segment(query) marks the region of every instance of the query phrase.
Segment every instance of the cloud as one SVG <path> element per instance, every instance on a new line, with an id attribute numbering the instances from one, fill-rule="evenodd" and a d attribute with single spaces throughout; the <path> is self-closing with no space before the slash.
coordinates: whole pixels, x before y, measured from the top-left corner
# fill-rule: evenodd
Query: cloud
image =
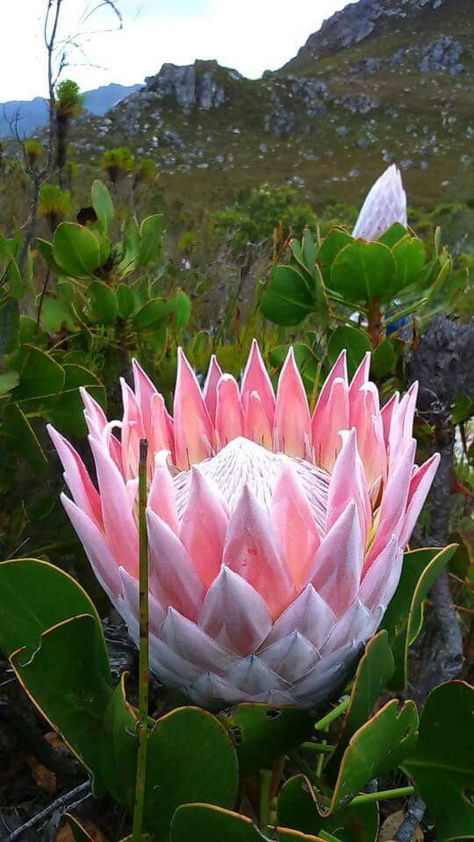
<path id="1" fill-rule="evenodd" d="M 145 76 L 157 73 L 163 62 L 169 61 L 179 64 L 191 63 L 197 58 L 216 59 L 222 64 L 236 68 L 245 75 L 256 78 L 266 69 L 276 69 L 293 57 L 311 33 L 318 29 L 323 19 L 345 5 L 346 0 L 292 0 L 291 6 L 271 0 L 239 0 L 238 4 L 223 0 L 124 0 L 118 3 L 123 12 L 124 24 L 122 31 L 104 31 L 114 26 L 114 22 L 104 9 L 80 27 L 81 14 L 87 5 L 92 8 L 97 3 L 66 0 L 63 6 L 62 35 L 93 29 L 84 41 L 86 57 L 76 52 L 73 66 L 67 68 L 66 75 L 76 80 L 84 91 L 114 81 L 129 84 L 143 80 Z M 42 37 L 42 19 L 46 0 L 14 0 L 3 23 L 2 64 L 8 71 L 2 73 L 0 80 L 0 101 L 46 95 L 46 59 Z"/>

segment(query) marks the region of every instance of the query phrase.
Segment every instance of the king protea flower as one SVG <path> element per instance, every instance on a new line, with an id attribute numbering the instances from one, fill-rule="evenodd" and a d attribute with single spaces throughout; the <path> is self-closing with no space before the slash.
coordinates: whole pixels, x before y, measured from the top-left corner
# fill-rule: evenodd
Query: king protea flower
<path id="1" fill-rule="evenodd" d="M 353 232 L 353 237 L 372 241 L 376 240 L 392 226 L 397 222 L 407 227 L 407 200 L 399 170 L 395 165 L 391 165 L 373 185 L 368 194 L 362 207 Z"/>
<path id="2" fill-rule="evenodd" d="M 165 684 L 180 687 L 194 702 L 211 707 L 245 701 L 314 706 L 337 690 L 365 641 L 375 633 L 399 580 L 403 553 L 436 471 L 438 455 L 417 468 L 412 430 L 417 390 L 414 384 L 401 400 L 397 394 L 380 410 L 378 390 L 368 379 L 371 355 L 367 355 L 349 384 L 344 351 L 339 357 L 321 391 L 312 417 L 292 349 L 288 352 L 275 393 L 255 340 L 240 385 L 232 376 L 223 373 L 213 356 L 203 391 L 183 352 L 179 352 L 173 419 L 167 412 L 163 398 L 137 363 L 133 363 L 134 389 L 122 381 L 124 412 L 122 421 L 109 422 L 96 402 L 84 391 L 85 414 L 97 478 L 96 488 L 76 450 L 55 430 L 50 429 L 72 497 L 61 498 L 98 578 L 129 627 L 133 639 L 138 640 L 138 581 L 137 484 L 140 438 L 149 440 L 147 515 L 150 559 L 151 668 Z"/>

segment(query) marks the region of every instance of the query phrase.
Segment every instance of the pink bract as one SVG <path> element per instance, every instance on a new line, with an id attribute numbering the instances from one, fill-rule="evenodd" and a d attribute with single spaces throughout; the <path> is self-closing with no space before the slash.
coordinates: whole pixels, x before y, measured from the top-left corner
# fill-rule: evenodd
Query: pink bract
<path id="1" fill-rule="evenodd" d="M 137 479 L 140 438 L 149 439 L 149 492 L 147 513 L 150 557 L 151 666 L 165 684 L 180 687 L 193 702 L 212 708 L 243 701 L 314 706 L 332 696 L 351 669 L 363 643 L 375 633 L 399 581 L 403 554 L 437 468 L 437 454 L 417 468 L 412 433 L 417 388 L 414 384 L 401 399 L 396 395 L 380 410 L 378 390 L 369 379 L 370 355 L 366 356 L 350 383 L 343 351 L 322 388 L 312 415 L 292 349 L 283 365 L 275 392 L 255 340 L 240 385 L 221 369 L 213 356 L 203 390 L 182 351 L 179 357 L 173 416 L 140 365 L 133 363 L 134 389 L 122 381 L 124 412 L 122 421 L 108 422 L 100 406 L 84 391 L 83 398 L 97 480 L 97 489 L 77 452 L 56 430 L 50 429 L 72 497 L 61 498 L 99 580 L 138 641 L 138 584 Z"/>

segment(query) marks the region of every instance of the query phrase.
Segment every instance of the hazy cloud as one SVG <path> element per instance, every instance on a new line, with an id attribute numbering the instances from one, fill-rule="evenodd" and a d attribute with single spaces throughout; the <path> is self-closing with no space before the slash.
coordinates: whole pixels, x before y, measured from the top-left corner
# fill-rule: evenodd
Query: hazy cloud
<path id="1" fill-rule="evenodd" d="M 124 0 L 117 2 L 123 13 L 124 26 L 121 31 L 105 31 L 114 26 L 113 18 L 103 9 L 95 16 L 82 23 L 84 9 L 98 5 L 98 1 L 64 0 L 61 32 L 63 37 L 79 32 L 84 46 L 85 56 L 76 51 L 73 64 L 65 73 L 76 80 L 84 91 L 113 81 L 128 84 L 144 80 L 144 76 L 156 73 L 165 60 L 180 64 L 193 62 L 196 58 L 217 59 L 221 64 L 234 67 L 247 76 L 258 77 L 266 69 L 276 69 L 294 56 L 311 32 L 319 28 L 322 20 L 345 5 L 348 0 L 292 0 L 291 4 L 274 0 L 239 0 L 238 4 L 225 0 Z M 0 76 L 0 101 L 11 99 L 29 99 L 36 95 L 46 95 L 46 60 L 43 42 L 43 17 L 47 0 L 8 0 L 8 14 L 3 17 L 2 40 L 2 72 Z"/>

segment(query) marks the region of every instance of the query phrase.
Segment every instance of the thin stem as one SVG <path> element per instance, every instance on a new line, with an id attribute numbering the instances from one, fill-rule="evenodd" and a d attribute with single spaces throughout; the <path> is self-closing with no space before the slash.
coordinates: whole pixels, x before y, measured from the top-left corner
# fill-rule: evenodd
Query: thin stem
<path id="1" fill-rule="evenodd" d="M 271 793 L 273 774 L 271 770 L 263 769 L 260 772 L 260 809 L 259 813 L 260 819 L 260 826 L 264 831 L 270 824 Z"/>
<path id="2" fill-rule="evenodd" d="M 318 830 L 319 836 L 319 837 L 327 842 L 341 842 L 337 838 L 328 832 L 329 831 L 320 830 L 319 832 Z"/>
<path id="3" fill-rule="evenodd" d="M 351 804 L 358 804 L 376 801 L 387 800 L 411 796 L 416 792 L 413 786 L 407 786 L 394 789 L 369 793 L 365 793 L 355 797 L 351 802 Z"/>
<path id="4" fill-rule="evenodd" d="M 317 753 L 328 754 L 332 754 L 334 747 L 324 742 L 319 743 L 317 742 L 312 742 L 308 741 L 303 743 L 301 747 L 302 749 L 310 751 Z"/>
<path id="5" fill-rule="evenodd" d="M 139 482 L 139 696 L 137 729 L 138 743 L 134 815 L 133 820 L 132 842 L 140 842 L 143 822 L 145 785 L 148 739 L 149 676 L 149 615 L 148 592 L 148 549 L 146 519 L 147 485 L 147 463 L 148 443 L 143 438 L 140 442 Z"/>
<path id="6" fill-rule="evenodd" d="M 350 697 L 346 697 L 345 699 L 324 717 L 315 723 L 314 728 L 318 731 L 323 731 L 327 730 L 328 726 L 340 716 L 345 712 L 349 705 L 350 701 Z"/>

